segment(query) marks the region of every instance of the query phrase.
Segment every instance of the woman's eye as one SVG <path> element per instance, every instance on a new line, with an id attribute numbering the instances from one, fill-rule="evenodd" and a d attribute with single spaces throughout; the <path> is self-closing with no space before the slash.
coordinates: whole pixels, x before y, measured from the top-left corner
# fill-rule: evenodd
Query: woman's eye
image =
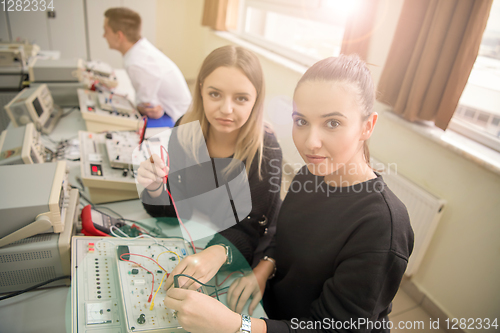
<path id="1" fill-rule="evenodd" d="M 308 122 L 303 119 L 299 118 L 295 120 L 295 124 L 300 127 L 306 125 L 307 123 Z"/>
<path id="2" fill-rule="evenodd" d="M 239 102 L 244 102 L 248 101 L 248 98 L 244 96 L 240 96 L 235 99 Z"/>
<path id="3" fill-rule="evenodd" d="M 220 93 L 216 92 L 209 92 L 209 96 L 214 97 L 212 98 L 216 98 L 220 97 Z"/>
<path id="4" fill-rule="evenodd" d="M 329 129 L 333 129 L 337 128 L 340 124 L 337 120 L 331 120 L 327 122 L 326 125 Z"/>

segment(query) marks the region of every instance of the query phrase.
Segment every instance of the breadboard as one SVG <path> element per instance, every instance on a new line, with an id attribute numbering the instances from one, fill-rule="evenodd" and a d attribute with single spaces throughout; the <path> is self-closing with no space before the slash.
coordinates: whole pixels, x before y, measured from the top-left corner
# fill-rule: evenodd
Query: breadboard
<path id="1" fill-rule="evenodd" d="M 136 112 L 130 101 L 124 97 L 108 93 L 98 93 L 98 98 L 99 104 L 102 110 L 105 110 L 113 112 L 120 112 L 123 114 L 127 114 L 132 115 Z"/>
<path id="2" fill-rule="evenodd" d="M 109 160 L 110 166 L 114 168 L 129 169 L 133 162 L 132 158 L 134 151 L 139 145 L 139 135 L 135 132 L 117 132 L 109 133 L 106 137 L 105 143 Z"/>
<path id="3" fill-rule="evenodd" d="M 74 237 L 72 243 L 72 324 L 73 332 L 146 332 L 150 333 L 163 332 L 185 332 L 180 326 L 172 309 L 166 308 L 163 303 L 166 293 L 163 287 L 158 290 L 152 311 L 149 299 L 154 274 L 154 293 L 157 289 L 164 274 L 163 270 L 151 260 L 135 255 L 130 255 L 130 259 L 154 273 L 150 274 L 134 263 L 120 260 L 120 252 L 125 246 L 131 254 L 139 254 L 158 260 L 158 263 L 168 272 L 172 272 L 179 260 L 193 253 L 188 243 L 181 239 L 172 238 L 166 239 L 122 239 L 106 237 Z M 164 251 L 171 251 L 177 254 L 169 253 Z"/>

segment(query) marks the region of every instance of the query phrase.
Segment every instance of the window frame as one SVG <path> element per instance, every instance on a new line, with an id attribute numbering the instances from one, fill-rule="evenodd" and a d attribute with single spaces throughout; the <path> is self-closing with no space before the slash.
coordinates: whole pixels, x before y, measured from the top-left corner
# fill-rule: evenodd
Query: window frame
<path id="1" fill-rule="evenodd" d="M 451 130 L 461 135 L 479 143 L 500 153 L 500 139 L 496 139 L 488 134 L 483 130 L 464 120 L 457 117 L 456 119 L 455 116 L 451 119 L 447 130 Z"/>
<path id="2" fill-rule="evenodd" d="M 305 16 L 315 21 L 324 22 L 328 22 L 329 18 L 322 9 L 326 0 L 240 0 L 238 25 L 237 30 L 229 30 L 242 39 L 264 48 L 294 61 L 298 63 L 309 67 L 321 59 L 303 54 L 285 46 L 274 43 L 262 37 L 249 34 L 245 30 L 247 15 L 247 10 L 249 7 L 254 8 L 268 12 L 273 12 L 303 19 Z"/>
<path id="3" fill-rule="evenodd" d="M 489 119 L 486 124 L 492 123 L 493 118 L 499 118 L 500 114 L 497 115 L 490 111 L 479 106 L 479 103 L 471 102 L 469 97 L 469 101 L 464 102 L 460 99 L 458 104 L 447 128 L 459 134 L 500 153 L 500 126 L 499 129 L 499 133 L 496 137 L 487 132 L 487 130 L 473 123 L 463 119 L 457 114 L 467 112 L 474 112 L 474 116 L 473 119 L 475 119 L 482 113 L 489 113 Z M 462 97 L 467 88 L 478 90 L 477 92 L 486 91 L 490 89 L 468 81 L 462 92 Z M 473 67 L 469 75 L 469 79 L 475 69 L 477 60 L 482 54 L 478 54 Z M 497 70 L 500 68 L 500 59 L 495 59 Z M 493 93 L 500 98 L 500 88 Z M 494 5 L 500 6 L 500 0 L 494 0 Z M 488 21 L 493 19 L 491 12 Z M 487 28 L 487 26 L 483 34 L 483 39 Z M 482 57 L 490 58 L 487 55 Z"/>

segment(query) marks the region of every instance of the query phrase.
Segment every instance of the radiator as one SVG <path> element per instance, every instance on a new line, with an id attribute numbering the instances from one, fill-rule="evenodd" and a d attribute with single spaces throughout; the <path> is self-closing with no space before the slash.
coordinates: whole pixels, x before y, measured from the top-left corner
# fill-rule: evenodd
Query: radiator
<path id="1" fill-rule="evenodd" d="M 416 273 L 421 262 L 430 243 L 441 216 L 446 201 L 435 196 L 407 179 L 398 173 L 396 169 L 391 166 L 388 167 L 382 163 L 372 159 L 372 165 L 375 170 L 380 170 L 385 182 L 388 186 L 405 205 L 407 208 L 414 233 L 414 248 L 405 273 L 408 277 Z"/>

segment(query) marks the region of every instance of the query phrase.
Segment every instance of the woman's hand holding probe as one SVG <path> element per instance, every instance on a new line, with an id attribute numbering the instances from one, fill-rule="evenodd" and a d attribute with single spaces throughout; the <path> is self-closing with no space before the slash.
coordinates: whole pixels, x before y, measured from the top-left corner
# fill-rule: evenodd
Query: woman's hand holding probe
<path id="1" fill-rule="evenodd" d="M 163 192 L 161 184 L 164 182 L 164 177 L 168 175 L 169 169 L 158 155 L 152 154 L 150 158 L 142 162 L 137 172 L 137 180 L 139 184 L 140 184 L 148 190 L 151 197 L 158 197 Z"/>

